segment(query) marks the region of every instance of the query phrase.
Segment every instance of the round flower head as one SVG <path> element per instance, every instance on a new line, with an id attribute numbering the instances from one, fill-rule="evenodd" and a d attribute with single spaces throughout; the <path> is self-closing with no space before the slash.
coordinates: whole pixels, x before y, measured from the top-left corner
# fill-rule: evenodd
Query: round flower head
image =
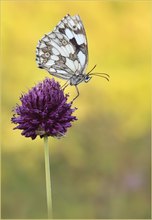
<path id="1" fill-rule="evenodd" d="M 58 82 L 53 79 L 46 78 L 45 80 L 34 87 L 26 94 L 23 94 L 20 99 L 22 105 L 17 105 L 14 109 L 14 114 L 11 120 L 13 123 L 18 124 L 14 129 L 19 129 L 23 130 L 21 134 L 26 137 L 30 137 L 34 139 L 39 135 L 41 138 L 45 136 L 61 137 L 67 132 L 67 128 L 71 126 L 71 121 L 77 120 L 75 116 L 72 116 L 72 113 L 76 110 L 71 108 L 72 103 L 67 103 L 67 99 L 68 95 L 64 95 L 63 91 L 60 86 Z"/>

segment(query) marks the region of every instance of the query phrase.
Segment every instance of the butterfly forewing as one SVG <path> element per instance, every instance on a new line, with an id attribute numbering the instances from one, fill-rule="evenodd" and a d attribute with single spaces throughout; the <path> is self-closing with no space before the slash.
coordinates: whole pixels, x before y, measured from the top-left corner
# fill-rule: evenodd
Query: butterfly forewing
<path id="1" fill-rule="evenodd" d="M 69 80 L 74 74 L 77 75 L 85 73 L 86 68 L 88 60 L 88 52 L 87 41 L 85 31 L 81 20 L 78 15 L 71 17 L 70 15 L 66 15 L 59 23 L 54 29 L 54 30 L 43 37 L 38 43 L 36 53 L 37 59 L 36 59 L 39 67 L 47 70 L 51 74 L 62 79 Z"/>

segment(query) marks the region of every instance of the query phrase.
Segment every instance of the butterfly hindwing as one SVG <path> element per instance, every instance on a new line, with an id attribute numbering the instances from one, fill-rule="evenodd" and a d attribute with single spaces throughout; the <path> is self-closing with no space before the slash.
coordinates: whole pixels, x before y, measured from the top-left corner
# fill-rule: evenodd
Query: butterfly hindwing
<path id="1" fill-rule="evenodd" d="M 85 31 L 81 20 L 79 16 L 75 16 L 71 17 L 70 15 L 66 15 L 59 23 L 54 29 L 54 30 L 46 35 L 39 41 L 36 52 L 37 59 L 36 59 L 38 64 L 40 68 L 46 69 L 49 73 L 55 76 L 66 80 L 70 79 L 73 74 L 77 75 L 81 73 L 82 75 L 86 68 L 88 60 L 88 54 L 87 41 Z"/>

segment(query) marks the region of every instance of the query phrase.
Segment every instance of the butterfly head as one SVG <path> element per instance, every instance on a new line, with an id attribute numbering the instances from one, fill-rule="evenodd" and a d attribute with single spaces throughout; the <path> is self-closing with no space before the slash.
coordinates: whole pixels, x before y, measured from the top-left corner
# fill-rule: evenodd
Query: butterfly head
<path id="1" fill-rule="evenodd" d="M 86 74 L 84 79 L 84 83 L 85 81 L 87 83 L 92 77 L 88 74 Z"/>

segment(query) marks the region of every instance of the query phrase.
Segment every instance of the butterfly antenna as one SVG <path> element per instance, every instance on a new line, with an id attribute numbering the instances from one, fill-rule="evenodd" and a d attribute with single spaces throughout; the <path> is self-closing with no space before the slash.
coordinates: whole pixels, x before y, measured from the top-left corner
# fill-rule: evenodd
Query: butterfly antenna
<path id="1" fill-rule="evenodd" d="M 110 77 L 108 74 L 104 73 L 90 73 L 92 74 L 88 74 L 91 75 L 96 76 L 104 78 L 108 81 L 109 81 L 109 77 Z"/>
<path id="2" fill-rule="evenodd" d="M 98 76 L 104 78 L 109 81 L 109 77 L 111 77 L 106 73 L 90 73 L 95 69 L 96 65 L 86 74 L 91 75 Z"/>
<path id="3" fill-rule="evenodd" d="M 95 65 L 87 74 L 91 73 L 96 67 L 98 65 Z"/>

